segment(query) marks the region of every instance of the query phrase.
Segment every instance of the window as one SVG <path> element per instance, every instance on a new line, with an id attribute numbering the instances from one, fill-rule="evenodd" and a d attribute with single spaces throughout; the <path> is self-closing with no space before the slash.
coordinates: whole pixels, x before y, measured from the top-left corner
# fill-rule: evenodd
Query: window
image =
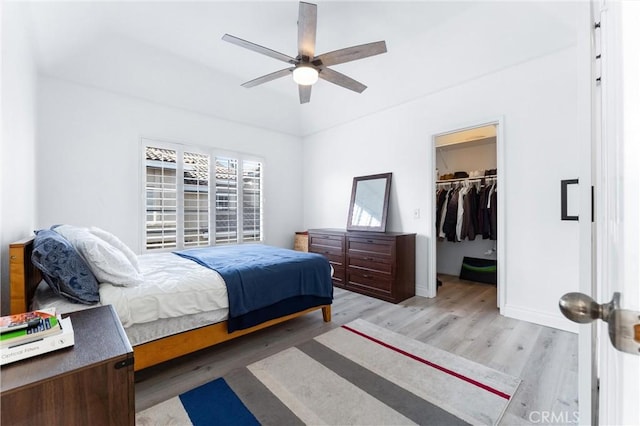
<path id="1" fill-rule="evenodd" d="M 262 223 L 263 165 L 261 161 L 236 154 L 217 155 L 212 151 L 144 139 L 144 169 L 145 205 L 144 234 L 146 250 L 177 249 L 220 244 L 231 244 L 262 241 Z"/>

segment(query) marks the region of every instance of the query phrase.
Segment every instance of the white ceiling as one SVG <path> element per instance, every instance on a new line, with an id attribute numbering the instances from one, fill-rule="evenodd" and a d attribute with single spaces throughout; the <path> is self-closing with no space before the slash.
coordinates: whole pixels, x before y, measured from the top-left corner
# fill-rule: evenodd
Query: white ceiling
<path id="1" fill-rule="evenodd" d="M 227 33 L 296 57 L 298 2 L 234 1 L 166 2 L 96 1 L 62 2 L 27 2 L 39 70 L 43 74 L 197 112 L 298 136 L 308 135 L 401 104 L 478 77 L 575 44 L 574 2 L 394 1 L 318 2 L 317 53 L 379 40 L 386 40 L 388 53 L 332 67 L 369 86 L 361 95 L 320 80 L 313 88 L 310 104 L 299 105 L 297 86 L 287 77 L 249 89 L 240 86 L 243 82 L 286 67 L 285 63 L 222 41 L 222 34 Z"/>

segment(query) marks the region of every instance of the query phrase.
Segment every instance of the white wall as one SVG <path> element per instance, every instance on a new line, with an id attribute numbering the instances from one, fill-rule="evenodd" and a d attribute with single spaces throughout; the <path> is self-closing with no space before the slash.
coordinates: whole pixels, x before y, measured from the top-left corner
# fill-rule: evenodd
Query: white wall
<path id="1" fill-rule="evenodd" d="M 0 7 L 2 17 L 1 21 L 2 59 L 0 93 L 2 93 L 0 161 L 1 166 L 0 175 L 0 241 L 1 313 L 7 315 L 9 307 L 9 260 L 8 247 L 10 243 L 28 235 L 32 231 L 35 220 L 35 203 L 36 195 L 35 178 L 33 173 L 34 163 L 36 129 L 35 125 L 36 81 L 36 72 L 32 52 L 32 46 L 27 27 L 23 4 L 3 1 Z"/>
<path id="2" fill-rule="evenodd" d="M 38 210 L 37 227 L 48 227 L 54 224 L 67 223 L 84 226 L 93 225 L 109 230 L 118 236 L 136 252 L 140 254 L 142 229 L 140 168 L 141 164 L 140 141 L 141 136 L 151 137 L 200 146 L 210 146 L 258 155 L 265 159 L 265 240 L 271 245 L 293 247 L 294 233 L 302 226 L 302 207 L 300 201 L 302 186 L 301 146 L 298 138 L 235 123 L 135 98 L 70 83 L 52 78 L 42 77 L 39 81 L 39 110 L 37 151 Z"/>
<path id="3" fill-rule="evenodd" d="M 305 138 L 304 153 L 306 167 L 304 223 L 306 227 L 345 227 L 352 177 L 360 175 L 393 171 L 389 231 L 417 232 L 416 263 L 417 294 L 427 295 L 428 269 L 429 241 L 434 235 L 434 204 L 431 198 L 433 181 L 431 138 L 434 134 L 500 117 L 504 118 L 505 167 L 500 172 L 506 180 L 499 193 L 505 200 L 505 248 L 506 265 L 501 266 L 507 285 L 503 314 L 560 328 L 570 328 L 558 313 L 557 302 L 561 295 L 578 288 L 578 222 L 560 222 L 560 180 L 578 176 L 577 152 L 580 146 L 577 133 L 576 47 L 570 47 L 540 58 L 521 63 L 421 98 L 417 100 Z M 422 215 L 414 220 L 413 212 L 418 208 Z"/>

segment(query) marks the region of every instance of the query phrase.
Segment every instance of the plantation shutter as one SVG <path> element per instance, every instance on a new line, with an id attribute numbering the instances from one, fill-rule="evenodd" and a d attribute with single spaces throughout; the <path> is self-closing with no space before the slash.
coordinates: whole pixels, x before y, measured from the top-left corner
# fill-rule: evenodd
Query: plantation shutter
<path id="1" fill-rule="evenodd" d="M 146 249 L 175 248 L 177 241 L 177 181 L 176 177 L 177 165 L 177 154 L 176 150 L 146 147 L 145 151 L 146 155 L 146 218 L 145 222 L 146 242 Z"/>
<path id="2" fill-rule="evenodd" d="M 262 237 L 262 226 L 261 222 L 262 214 L 262 162 L 243 160 L 242 177 L 242 242 L 252 242 L 261 241 Z"/>
<path id="3" fill-rule="evenodd" d="M 238 243 L 238 160 L 233 158 L 223 157 L 216 157 L 215 182 L 215 244 Z"/>
<path id="4" fill-rule="evenodd" d="M 208 155 L 196 153 L 184 152 L 183 159 L 183 205 L 184 247 L 190 247 L 205 246 L 209 245 L 209 187 L 210 159 Z"/>

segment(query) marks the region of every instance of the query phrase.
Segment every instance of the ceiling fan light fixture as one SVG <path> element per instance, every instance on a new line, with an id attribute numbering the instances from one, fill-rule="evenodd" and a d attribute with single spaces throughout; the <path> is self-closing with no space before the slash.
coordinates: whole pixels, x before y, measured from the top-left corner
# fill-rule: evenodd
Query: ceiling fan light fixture
<path id="1" fill-rule="evenodd" d="M 314 68 L 310 66 L 305 65 L 301 65 L 296 67 L 293 71 L 293 79 L 297 84 L 302 85 L 312 85 L 316 83 L 318 79 L 318 71 Z"/>
<path id="2" fill-rule="evenodd" d="M 297 56 L 293 57 L 225 33 L 222 40 L 286 63 L 288 67 L 262 76 L 246 82 L 240 86 L 247 88 L 254 87 L 291 74 L 294 81 L 298 86 L 298 91 L 301 104 L 308 103 L 310 99 L 312 85 L 316 83 L 322 72 L 322 80 L 361 94 L 367 86 L 329 67 L 365 58 L 387 52 L 385 40 L 340 49 L 318 55 L 316 55 L 317 5 L 304 0 L 299 2 L 298 24 Z"/>

